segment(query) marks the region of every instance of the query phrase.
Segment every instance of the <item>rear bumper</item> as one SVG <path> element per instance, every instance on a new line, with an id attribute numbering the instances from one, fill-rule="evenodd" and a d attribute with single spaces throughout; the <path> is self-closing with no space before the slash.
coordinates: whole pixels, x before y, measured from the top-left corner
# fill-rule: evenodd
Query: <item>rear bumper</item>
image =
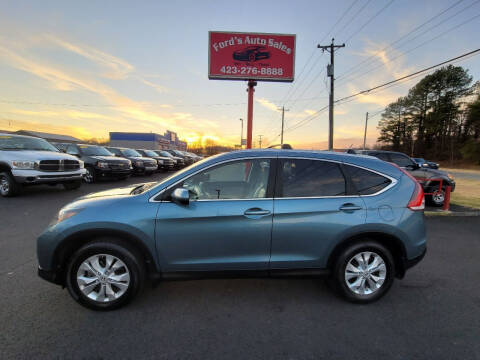
<path id="1" fill-rule="evenodd" d="M 423 252 L 418 256 L 414 258 L 410 259 L 406 259 L 404 263 L 404 269 L 407 270 L 419 263 L 425 256 L 426 254 L 427 249 L 425 248 Z"/>

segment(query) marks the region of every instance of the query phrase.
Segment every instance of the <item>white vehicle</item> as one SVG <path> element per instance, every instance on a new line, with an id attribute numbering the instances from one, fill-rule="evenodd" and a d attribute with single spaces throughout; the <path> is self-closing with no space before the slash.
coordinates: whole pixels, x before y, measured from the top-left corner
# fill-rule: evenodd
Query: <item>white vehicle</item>
<path id="1" fill-rule="evenodd" d="M 17 195 L 21 190 L 23 186 L 42 184 L 47 184 L 52 185 L 61 184 L 68 190 L 78 189 L 81 185 L 83 176 L 85 171 L 83 162 L 73 156 L 62 153 L 56 148 L 45 140 L 40 138 L 10 134 L 0 133 L 0 195 L 6 197 Z"/>

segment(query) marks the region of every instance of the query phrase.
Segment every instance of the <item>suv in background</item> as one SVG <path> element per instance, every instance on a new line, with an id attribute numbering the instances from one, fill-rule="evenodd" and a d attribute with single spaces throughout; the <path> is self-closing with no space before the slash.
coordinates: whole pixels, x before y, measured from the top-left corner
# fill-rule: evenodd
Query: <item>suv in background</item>
<path id="1" fill-rule="evenodd" d="M 61 184 L 68 190 L 78 189 L 81 186 L 82 178 L 85 173 L 83 162 L 72 156 L 60 153 L 55 147 L 43 139 L 34 137 L 0 133 L 0 195 L 6 197 L 13 196 L 19 193 L 23 186 L 42 184 L 47 184 L 52 185 Z"/>
<path id="2" fill-rule="evenodd" d="M 185 161 L 183 157 L 180 157 L 172 154 L 165 150 L 154 150 L 154 152 L 158 154 L 160 156 L 169 157 L 173 159 L 174 161 L 174 165 L 176 169 L 180 169 L 184 167 L 185 167 Z"/>
<path id="3" fill-rule="evenodd" d="M 129 148 L 113 147 L 107 147 L 105 148 L 116 156 L 126 158 L 132 162 L 133 168 L 133 173 L 137 175 L 152 175 L 158 168 L 157 162 L 155 159 L 144 157 L 137 151 Z"/>
<path id="4" fill-rule="evenodd" d="M 173 169 L 175 165 L 174 162 L 173 158 L 164 156 L 160 156 L 152 150 L 144 149 L 136 149 L 136 151 L 140 153 L 142 156 L 154 159 L 157 161 L 158 166 L 158 170 L 168 171 Z"/>
<path id="5" fill-rule="evenodd" d="M 359 154 L 373 156 L 382 160 L 393 163 L 409 172 L 422 186 L 425 193 L 433 193 L 433 195 L 427 195 L 426 198 L 432 205 L 439 207 L 443 205 L 445 198 L 445 190 L 446 186 L 451 186 L 451 192 L 453 192 L 455 188 L 455 182 L 453 176 L 443 171 L 426 167 L 422 167 L 410 157 L 403 153 L 390 151 L 374 150 L 357 150 L 349 149 L 347 153 Z M 442 179 L 442 188 L 439 190 L 439 182 L 435 179 Z"/>
<path id="6" fill-rule="evenodd" d="M 60 150 L 79 158 L 85 163 L 86 173 L 84 180 L 88 183 L 93 183 L 102 178 L 114 178 L 123 180 L 130 176 L 132 172 L 132 164 L 128 159 L 115 157 L 113 154 L 101 146 L 84 144 L 72 144 L 58 143 L 57 146 Z"/>
<path id="7" fill-rule="evenodd" d="M 165 150 L 174 156 L 181 157 L 184 161 L 186 166 L 188 166 L 194 163 L 195 161 L 193 157 L 189 156 L 178 150 L 168 149 L 169 150 Z"/>

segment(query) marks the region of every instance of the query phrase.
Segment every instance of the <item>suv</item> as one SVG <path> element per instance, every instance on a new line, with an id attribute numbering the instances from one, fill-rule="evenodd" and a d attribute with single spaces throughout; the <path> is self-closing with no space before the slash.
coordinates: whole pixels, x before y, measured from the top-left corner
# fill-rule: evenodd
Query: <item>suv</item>
<path id="1" fill-rule="evenodd" d="M 45 140 L 40 138 L 0 133 L 0 195 L 5 197 L 17 195 L 23 186 L 39 184 L 47 184 L 51 185 L 62 184 L 67 190 L 71 190 L 79 188 L 85 171 L 83 162 L 71 156 L 61 153 L 52 145 Z"/>
<path id="2" fill-rule="evenodd" d="M 193 164 L 195 161 L 193 157 L 187 155 L 181 151 L 172 149 L 167 149 L 169 150 L 164 150 L 170 153 L 171 155 L 175 156 L 180 157 L 183 159 L 186 166 Z"/>
<path id="3" fill-rule="evenodd" d="M 142 156 L 154 159 L 157 161 L 159 171 L 161 169 L 164 171 L 168 171 L 173 169 L 175 164 L 174 165 L 174 161 L 171 157 L 161 156 L 160 156 L 152 150 L 144 149 L 137 149 L 136 151 L 142 155 Z"/>
<path id="4" fill-rule="evenodd" d="M 349 149 L 348 153 L 368 155 L 373 156 L 382 160 L 393 163 L 409 172 L 422 186 L 425 193 L 431 193 L 434 195 L 427 195 L 427 198 L 432 205 L 439 207 L 443 206 L 445 198 L 445 192 L 446 186 L 451 186 L 451 192 L 453 192 L 456 184 L 453 176 L 444 171 L 439 170 L 426 167 L 422 167 L 415 161 L 404 153 L 388 151 L 374 150 L 355 150 Z M 438 179 L 442 179 L 442 188 L 440 189 Z"/>
<path id="5" fill-rule="evenodd" d="M 69 144 L 61 143 L 56 145 L 60 150 L 79 158 L 85 163 L 86 173 L 84 180 L 88 183 L 93 183 L 102 178 L 114 178 L 123 180 L 130 176 L 132 172 L 132 164 L 128 159 L 115 157 L 113 154 L 101 146 L 84 144 Z"/>
<path id="6" fill-rule="evenodd" d="M 185 167 L 185 161 L 183 157 L 175 156 L 165 150 L 154 150 L 154 152 L 160 156 L 169 157 L 173 159 L 174 161 L 174 166 L 177 170 L 178 169 Z"/>
<path id="7" fill-rule="evenodd" d="M 105 148 L 116 156 L 123 157 L 128 159 L 132 162 L 133 168 L 133 173 L 139 175 L 152 175 L 158 169 L 158 165 L 156 160 L 148 157 L 143 157 L 140 153 L 135 150 L 128 148 L 110 147 Z"/>
<path id="8" fill-rule="evenodd" d="M 39 274 L 42 278 L 66 287 L 74 299 L 83 305 L 96 309 L 112 309 L 125 304 L 137 294 L 147 279 L 170 279 L 190 277 L 239 276 L 307 276 L 327 275 L 337 291 L 350 301 L 364 303 L 377 300 L 389 290 L 395 278 L 403 278 L 407 269 L 419 262 L 426 252 L 426 239 L 423 190 L 417 181 L 402 169 L 378 159 L 337 153 L 284 150 L 247 150 L 222 154 L 208 158 L 163 180 L 88 195 L 65 206 L 37 241 Z M 409 291 L 398 286 L 394 292 Z"/>

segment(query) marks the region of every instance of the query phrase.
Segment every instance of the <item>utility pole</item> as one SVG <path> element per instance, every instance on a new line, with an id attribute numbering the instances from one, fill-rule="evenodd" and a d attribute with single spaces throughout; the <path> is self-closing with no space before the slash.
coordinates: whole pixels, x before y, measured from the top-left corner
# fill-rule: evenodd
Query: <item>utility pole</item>
<path id="1" fill-rule="evenodd" d="M 363 150 L 367 149 L 366 148 L 366 138 L 367 132 L 368 118 L 369 114 L 370 113 L 366 112 L 365 129 L 364 133 Z"/>
<path id="2" fill-rule="evenodd" d="M 258 135 L 259 139 L 259 148 L 262 148 L 262 139 L 263 135 Z"/>
<path id="3" fill-rule="evenodd" d="M 339 45 L 334 45 L 334 38 L 332 38 L 331 44 L 323 46 L 318 43 L 317 48 L 321 48 L 324 52 L 325 50 L 329 51 L 331 56 L 330 63 L 327 67 L 327 74 L 330 78 L 330 86 L 329 107 L 329 133 L 328 150 L 333 151 L 333 138 L 334 116 L 334 53 L 336 48 L 345 47 L 345 44 Z"/>
<path id="4" fill-rule="evenodd" d="M 240 141 L 241 139 L 240 144 L 240 149 L 242 149 L 243 143 L 243 120 L 242 118 L 238 119 L 241 121 L 241 136 Z"/>
<path id="5" fill-rule="evenodd" d="M 251 150 L 252 146 L 252 142 L 253 124 L 253 102 L 254 88 L 257 84 L 257 82 L 253 80 L 249 80 L 248 83 L 248 90 L 247 88 L 248 96 L 248 100 L 247 121 L 247 143 L 246 148 Z"/>
<path id="6" fill-rule="evenodd" d="M 280 109 L 279 107 L 278 110 L 282 110 L 282 119 L 281 136 L 281 145 L 283 145 L 284 141 L 284 115 L 285 111 L 289 111 L 289 109 L 285 109 L 285 108 L 283 105 Z"/>

